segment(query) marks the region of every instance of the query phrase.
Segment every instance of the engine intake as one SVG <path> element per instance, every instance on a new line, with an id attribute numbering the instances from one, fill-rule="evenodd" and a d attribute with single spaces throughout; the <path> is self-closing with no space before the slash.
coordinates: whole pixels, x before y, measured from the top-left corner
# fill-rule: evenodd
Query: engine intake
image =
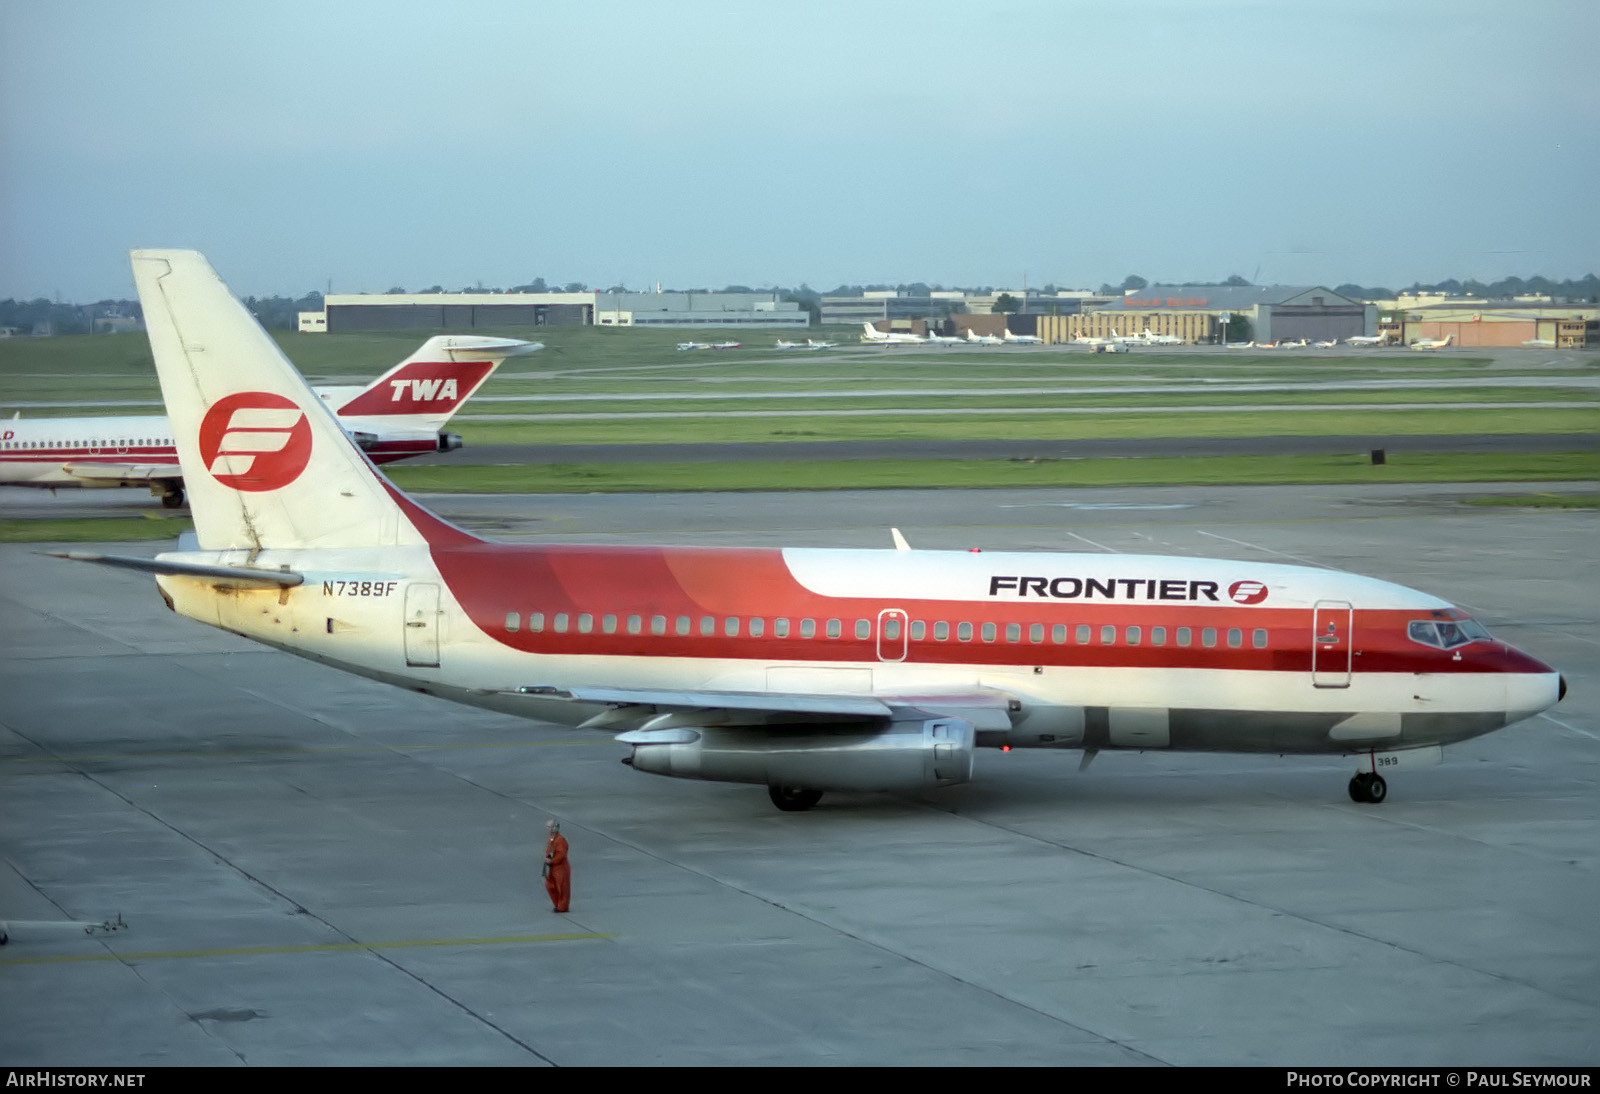
<path id="1" fill-rule="evenodd" d="M 679 778 L 803 787 L 815 790 L 903 791 L 953 785 L 971 780 L 976 733 L 971 723 L 955 718 L 912 718 L 883 723 L 844 723 L 816 726 L 680 727 L 624 733 L 616 739 L 634 746 L 630 763 L 636 770 Z"/>

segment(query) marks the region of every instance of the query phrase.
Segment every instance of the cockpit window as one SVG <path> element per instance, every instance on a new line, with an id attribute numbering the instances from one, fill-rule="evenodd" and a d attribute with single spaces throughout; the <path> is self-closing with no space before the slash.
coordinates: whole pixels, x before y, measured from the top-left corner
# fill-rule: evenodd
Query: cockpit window
<path id="1" fill-rule="evenodd" d="M 1491 636 L 1482 625 L 1471 619 L 1462 618 L 1455 620 L 1423 621 L 1411 621 L 1408 625 L 1408 638 L 1421 644 L 1440 649 L 1453 649 L 1478 640 L 1487 640 Z"/>

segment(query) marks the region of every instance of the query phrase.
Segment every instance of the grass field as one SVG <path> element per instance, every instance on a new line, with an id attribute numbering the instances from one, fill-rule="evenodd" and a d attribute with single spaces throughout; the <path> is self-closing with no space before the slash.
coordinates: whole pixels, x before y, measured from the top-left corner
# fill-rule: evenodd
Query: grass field
<path id="1" fill-rule="evenodd" d="M 884 349 L 857 345 L 855 329 L 820 332 L 840 347 L 825 352 L 777 351 L 774 334 L 741 333 L 743 350 L 678 352 L 680 332 L 554 327 L 491 332 L 543 341 L 547 349 L 506 365 L 451 424 L 469 446 L 449 467 L 394 469 L 397 481 L 414 488 L 504 490 L 821 488 L 843 486 L 1200 482 L 1279 482 L 1582 479 L 1597 474 L 1590 454 L 1392 460 L 1384 469 L 1322 456 L 1277 460 L 1127 460 L 1028 465 L 999 461 L 790 461 L 731 468 L 635 464 L 496 469 L 469 464 L 473 444 L 625 444 L 641 442 L 896 440 L 1066 440 L 1082 438 L 1554 433 L 1592 433 L 1600 423 L 1600 355 L 1583 353 L 1231 352 L 1197 349 L 1105 356 L 1069 347 Z M 0 340 L 0 413 L 83 416 L 159 412 L 159 391 L 142 334 Z M 421 345 L 423 331 L 277 336 L 286 353 L 313 382 L 357 383 L 372 379 Z M 152 404 L 146 409 L 63 405 L 140 398 Z M 1239 384 L 1278 385 L 1278 390 L 1239 391 Z"/>

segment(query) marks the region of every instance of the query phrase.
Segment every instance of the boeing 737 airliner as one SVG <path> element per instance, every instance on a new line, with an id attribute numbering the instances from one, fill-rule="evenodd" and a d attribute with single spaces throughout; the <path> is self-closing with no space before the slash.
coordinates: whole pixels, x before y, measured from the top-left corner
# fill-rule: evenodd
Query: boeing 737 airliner
<path id="1" fill-rule="evenodd" d="M 441 431 L 450 418 L 484 383 L 504 359 L 542 349 L 540 344 L 501 338 L 457 335 L 431 337 L 414 353 L 367 386 L 318 387 L 312 390 L 338 417 L 342 426 L 375 463 L 385 463 L 433 452 L 459 449 L 461 437 Z M 184 499 L 182 472 L 167 418 L 155 416 L 23 419 L 19 416 L 0 422 L 0 484 L 46 487 L 73 486 L 97 487 L 146 486 L 169 507 L 179 507 Z"/>
<path id="2" fill-rule="evenodd" d="M 912 551 L 897 534 L 893 551 L 509 545 L 483 541 L 424 510 L 385 480 L 198 253 L 140 250 L 132 263 L 195 517 L 195 540 L 152 560 L 71 553 L 66 556 L 154 573 L 168 606 L 197 620 L 366 677 L 472 705 L 616 734 L 636 772 L 764 785 L 779 809 L 806 810 L 828 790 L 909 791 L 967 782 L 977 747 L 1068 749 L 1182 750 L 1345 755 L 1353 758 L 1349 795 L 1359 802 L 1384 800 L 1386 771 L 1438 759 L 1441 746 L 1495 730 L 1553 706 L 1566 691 L 1557 671 L 1501 641 L 1448 601 L 1385 581 L 1308 567 L 1180 557 Z"/>

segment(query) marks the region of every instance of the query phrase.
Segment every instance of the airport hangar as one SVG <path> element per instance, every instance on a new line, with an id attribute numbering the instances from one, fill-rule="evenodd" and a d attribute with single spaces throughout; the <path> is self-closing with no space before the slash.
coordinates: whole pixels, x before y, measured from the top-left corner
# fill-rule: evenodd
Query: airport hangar
<path id="1" fill-rule="evenodd" d="M 1466 300 L 1446 298 L 1435 301 L 1381 309 L 1378 330 L 1400 345 L 1423 339 L 1452 338 L 1456 347 L 1516 347 L 1527 343 L 1546 344 L 1553 348 L 1576 349 L 1600 347 L 1600 307 L 1589 304 L 1559 304 L 1552 302 Z"/>
<path id="2" fill-rule="evenodd" d="M 1328 341 L 1369 334 L 1376 330 L 1377 310 L 1372 306 L 1320 286 L 1227 286 L 1153 285 L 1076 315 L 1039 316 L 1034 333 L 1048 342 L 1070 342 L 1075 331 L 1089 337 L 1138 335 L 1147 329 L 1157 335 L 1173 335 L 1191 344 L 1231 340 L 1280 341 L 1287 340 Z"/>
<path id="3" fill-rule="evenodd" d="M 515 326 L 589 325 L 635 327 L 766 329 L 806 328 L 811 316 L 796 302 L 783 300 L 778 292 L 584 292 L 505 293 L 331 294 L 325 297 L 323 311 L 299 313 L 299 331 L 309 333 L 410 329 L 461 330 Z"/>
<path id="4" fill-rule="evenodd" d="M 1002 330 L 1039 337 L 1047 344 L 1069 343 L 1080 334 L 1088 337 L 1135 336 L 1147 329 L 1157 335 L 1173 335 L 1188 343 L 1214 343 L 1230 340 L 1338 340 L 1376 332 L 1378 309 L 1320 286 L 1221 286 L 1157 285 L 1111 298 L 1081 293 L 1055 294 L 1016 293 L 1022 309 L 1012 314 L 983 314 L 958 292 L 912 297 L 880 292 L 857 298 L 823 298 L 823 322 L 870 322 L 880 330 L 903 330 L 922 335 L 930 325 L 946 335 L 962 335 L 968 328 L 981 335 L 998 335 Z"/>

